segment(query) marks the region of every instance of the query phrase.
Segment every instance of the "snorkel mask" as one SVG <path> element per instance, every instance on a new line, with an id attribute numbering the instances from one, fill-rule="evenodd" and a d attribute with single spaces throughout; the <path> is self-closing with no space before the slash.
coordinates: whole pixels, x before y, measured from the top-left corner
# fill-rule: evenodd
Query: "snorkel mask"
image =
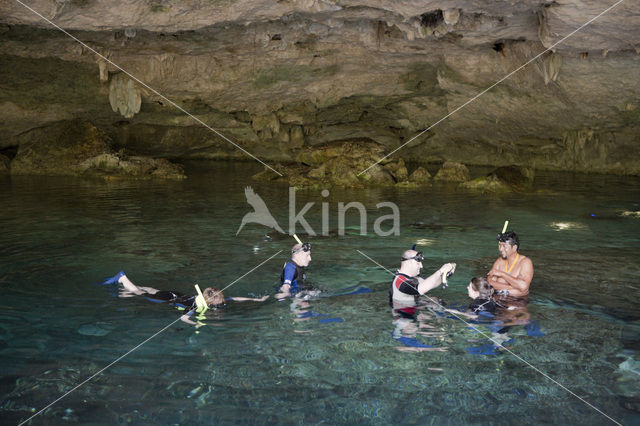
<path id="1" fill-rule="evenodd" d="M 401 259 L 402 261 L 415 260 L 420 263 L 424 260 L 423 252 L 418 252 L 417 254 L 412 257 L 407 258 L 403 257 Z"/>
<path id="2" fill-rule="evenodd" d="M 497 237 L 497 241 L 500 242 L 507 242 L 511 245 L 517 245 L 519 248 L 519 239 L 515 232 L 511 231 L 506 231 L 508 232 L 499 233 Z"/>
<path id="3" fill-rule="evenodd" d="M 294 254 L 300 252 L 300 251 L 307 252 L 311 251 L 311 244 L 308 242 L 304 242 L 306 243 L 302 243 L 302 245 L 300 248 L 292 250 L 292 254 Z"/>

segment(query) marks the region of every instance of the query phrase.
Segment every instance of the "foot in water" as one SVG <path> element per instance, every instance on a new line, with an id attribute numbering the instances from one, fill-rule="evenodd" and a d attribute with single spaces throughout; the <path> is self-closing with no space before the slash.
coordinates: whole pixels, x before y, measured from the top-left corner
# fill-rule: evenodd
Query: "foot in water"
<path id="1" fill-rule="evenodd" d="M 108 278 L 103 282 L 99 284 L 101 285 L 105 285 L 116 284 L 120 281 L 119 280 L 121 277 L 126 275 L 124 271 L 120 271 L 119 273 L 114 276 L 110 278 Z"/>

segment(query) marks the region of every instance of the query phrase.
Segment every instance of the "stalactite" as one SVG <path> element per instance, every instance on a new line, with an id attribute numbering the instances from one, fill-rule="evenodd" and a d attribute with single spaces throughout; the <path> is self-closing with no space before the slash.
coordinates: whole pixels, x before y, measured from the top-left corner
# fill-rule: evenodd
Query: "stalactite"
<path id="1" fill-rule="evenodd" d="M 126 118 L 130 118 L 140 111 L 141 103 L 141 95 L 140 90 L 136 87 L 135 83 L 124 74 L 119 73 L 112 76 L 110 84 L 109 98 L 111 106 L 114 112 L 118 112 Z"/>
<path id="2" fill-rule="evenodd" d="M 544 80 L 545 85 L 548 85 L 551 81 L 555 81 L 557 80 L 562 63 L 562 58 L 559 54 L 552 52 L 548 53 L 550 54 L 545 55 L 542 59 L 538 64 L 538 68 L 542 73 Z"/>

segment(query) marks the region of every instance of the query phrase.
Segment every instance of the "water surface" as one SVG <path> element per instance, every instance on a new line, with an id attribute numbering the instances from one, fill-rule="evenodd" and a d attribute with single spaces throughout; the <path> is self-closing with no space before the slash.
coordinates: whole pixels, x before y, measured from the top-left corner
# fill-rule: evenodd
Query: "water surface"
<path id="1" fill-rule="evenodd" d="M 315 202 L 305 217 L 317 233 L 322 231 L 322 202 L 328 206 L 330 236 L 311 237 L 313 259 L 308 275 L 323 295 L 306 303 L 277 302 L 230 304 L 221 312 L 209 312 L 198 330 L 179 321 L 35 418 L 33 423 L 156 424 L 278 423 L 377 424 L 559 423 L 602 424 L 610 420 L 561 387 L 558 382 L 618 422 L 631 424 L 640 422 L 640 320 L 639 299 L 640 218 L 620 213 L 640 210 L 639 178 L 538 173 L 534 191 L 496 196 L 475 195 L 446 186 L 410 189 L 331 190 L 326 198 L 317 190 L 297 191 L 297 212 L 308 202 Z M 154 304 L 142 298 L 117 298 L 115 287 L 94 285 L 123 269 L 136 284 L 191 293 L 194 283 L 224 287 L 282 249 L 281 253 L 224 292 L 230 296 L 272 294 L 293 239 L 264 236 L 272 230 L 250 223 L 236 236 L 243 215 L 251 210 L 244 197 L 244 187 L 251 184 L 283 228 L 288 228 L 288 186 L 254 182 L 248 177 L 260 170 L 250 163 L 190 164 L 191 177 L 183 182 L 139 182 L 27 177 L 2 178 L 0 188 L 0 283 L 3 292 L 0 301 L 0 417 L 6 425 L 21 422 L 177 319 L 181 313 L 170 306 Z M 451 260 L 459 265 L 447 289 L 434 289 L 430 294 L 455 307 L 469 303 L 464 290 L 471 276 L 487 272 L 498 253 L 495 238 L 506 218 L 521 237 L 521 252 L 532 258 L 535 268 L 527 319 L 498 334 L 510 352 L 494 348 L 486 336 L 497 330 L 488 319 L 478 326 L 484 335 L 429 305 L 420 309 L 420 321 L 397 322 L 389 309 L 387 291 L 391 275 L 358 252 L 363 252 L 390 270 L 397 269 L 401 252 L 417 242 L 425 254 L 426 273 Z M 360 201 L 367 207 L 368 235 L 361 235 L 355 210 L 347 215 L 347 236 L 336 235 L 338 202 Z M 373 221 L 391 211 L 375 207 L 384 200 L 400 207 L 400 236 L 379 237 L 373 233 Z M 355 286 L 370 288 L 369 293 L 341 295 Z"/>

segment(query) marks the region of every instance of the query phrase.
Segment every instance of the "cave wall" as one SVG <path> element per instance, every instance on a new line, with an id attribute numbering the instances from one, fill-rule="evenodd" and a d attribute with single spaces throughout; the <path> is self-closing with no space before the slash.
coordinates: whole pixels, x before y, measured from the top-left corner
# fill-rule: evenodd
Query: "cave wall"
<path id="1" fill-rule="evenodd" d="M 16 151 L 20 134 L 63 121 L 88 120 L 108 135 L 116 147 L 137 154 L 176 159 L 197 158 L 247 159 L 246 155 L 202 124 L 210 126 L 251 153 L 267 161 L 293 160 L 301 148 L 347 139 L 371 139 L 392 151 L 448 114 L 453 114 L 398 152 L 404 159 L 420 162 L 456 161 L 476 165 L 518 164 L 543 169 L 640 174 L 640 48 L 639 15 L 625 2 L 458 111 L 465 103 L 608 7 L 597 1 L 571 1 L 567 3 L 443 1 L 388 2 L 328 1 L 128 1 L 76 0 L 55 2 L 36 0 L 30 6 L 86 44 L 80 44 L 16 2 L 0 3 L 0 154 Z"/>

